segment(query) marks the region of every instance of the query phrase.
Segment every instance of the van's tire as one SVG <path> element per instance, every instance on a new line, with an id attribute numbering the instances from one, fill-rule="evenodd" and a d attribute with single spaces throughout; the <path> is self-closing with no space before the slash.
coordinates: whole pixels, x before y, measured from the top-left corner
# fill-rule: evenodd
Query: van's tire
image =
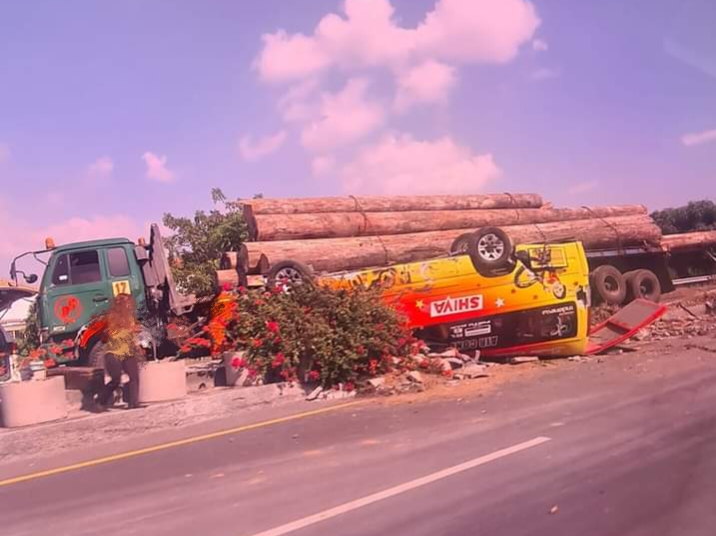
<path id="1" fill-rule="evenodd" d="M 468 241 L 468 247 L 467 252 L 470 257 L 475 270 L 481 275 L 487 277 L 493 277 L 499 275 L 513 265 L 513 260 L 514 246 L 508 234 L 500 228 L 494 227 L 486 227 L 472 233 Z"/>
<path id="2" fill-rule="evenodd" d="M 468 254 L 470 245 L 470 241 L 474 233 L 464 233 L 458 236 L 452 243 L 450 247 L 450 253 L 453 255 Z"/>
<path id="3" fill-rule="evenodd" d="M 661 284 L 657 276 L 651 271 L 647 269 L 641 269 L 630 273 L 628 280 L 628 284 L 629 296 L 633 299 L 642 298 L 654 302 L 659 302 L 662 294 Z"/>
<path id="4" fill-rule="evenodd" d="M 616 267 L 609 265 L 603 265 L 596 268 L 590 275 L 591 284 L 596 297 L 601 301 L 610 305 L 623 305 L 627 296 L 627 284 L 624 276 Z"/>
<path id="5" fill-rule="evenodd" d="M 297 285 L 309 283 L 313 282 L 313 272 L 311 268 L 297 261 L 285 260 L 272 264 L 266 276 L 268 285 L 271 289 L 278 287 L 285 288 Z"/>

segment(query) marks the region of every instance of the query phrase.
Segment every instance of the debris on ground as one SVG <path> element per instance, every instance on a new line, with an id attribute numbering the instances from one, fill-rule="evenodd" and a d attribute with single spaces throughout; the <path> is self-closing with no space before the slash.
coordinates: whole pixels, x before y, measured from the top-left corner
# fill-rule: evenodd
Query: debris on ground
<path id="1" fill-rule="evenodd" d="M 519 357 L 514 357 L 509 360 L 510 364 L 515 365 L 519 364 L 532 363 L 539 362 L 539 357 L 533 356 L 517 356 Z"/>

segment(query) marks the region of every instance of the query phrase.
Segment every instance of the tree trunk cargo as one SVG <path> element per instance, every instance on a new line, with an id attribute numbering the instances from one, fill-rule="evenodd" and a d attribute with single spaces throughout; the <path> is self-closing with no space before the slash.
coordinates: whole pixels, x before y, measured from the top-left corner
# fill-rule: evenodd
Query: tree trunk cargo
<path id="1" fill-rule="evenodd" d="M 378 266 L 399 262 L 419 261 L 447 254 L 454 239 L 468 231 L 462 230 L 451 230 L 386 236 L 264 242 L 246 242 L 249 270 L 264 270 L 267 265 L 283 260 L 295 260 L 311 266 L 318 272 L 332 272 Z M 586 249 L 597 249 L 648 244 L 658 246 L 661 238 L 661 231 L 648 215 L 637 215 L 599 219 L 576 220 L 566 223 L 554 223 L 507 226 L 503 227 L 515 243 L 539 243 L 547 241 L 581 240 Z"/>
<path id="2" fill-rule="evenodd" d="M 668 235 L 664 236 L 662 240 L 662 245 L 668 250 L 694 250 L 712 247 L 716 247 L 716 231 L 707 231 L 703 232 L 696 232 L 680 234 Z"/>
<path id="3" fill-rule="evenodd" d="M 251 240 L 260 241 L 292 240 L 404 234 L 459 229 L 475 229 L 486 226 L 508 226 L 532 223 L 543 223 L 647 214 L 647 208 L 641 205 L 547 209 L 496 209 L 383 212 L 339 212 L 304 214 L 258 214 L 247 218 Z"/>
<path id="4" fill-rule="evenodd" d="M 252 199 L 240 202 L 249 215 L 270 214 L 329 213 L 334 212 L 390 212 L 436 210 L 463 210 L 513 208 L 540 208 L 543 204 L 543 198 L 537 194 L 509 194 L 454 195 L 416 196 L 355 196 L 343 197 Z"/>

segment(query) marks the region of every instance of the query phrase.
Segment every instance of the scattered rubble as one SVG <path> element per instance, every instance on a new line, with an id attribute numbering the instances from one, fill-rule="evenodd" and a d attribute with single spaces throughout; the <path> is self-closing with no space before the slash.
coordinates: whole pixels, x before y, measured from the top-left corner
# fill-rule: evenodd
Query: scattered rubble
<path id="1" fill-rule="evenodd" d="M 487 367 L 483 365 L 474 364 L 470 364 L 462 368 L 452 376 L 456 379 L 472 379 L 489 376 L 487 371 Z"/>
<path id="2" fill-rule="evenodd" d="M 515 365 L 519 364 L 532 363 L 539 362 L 539 357 L 533 356 L 521 356 L 517 357 L 514 357 L 510 359 L 510 364 Z"/>
<path id="3" fill-rule="evenodd" d="M 423 384 L 424 382 L 423 378 L 421 373 L 417 371 L 410 371 L 406 376 L 407 380 L 414 383 Z"/>

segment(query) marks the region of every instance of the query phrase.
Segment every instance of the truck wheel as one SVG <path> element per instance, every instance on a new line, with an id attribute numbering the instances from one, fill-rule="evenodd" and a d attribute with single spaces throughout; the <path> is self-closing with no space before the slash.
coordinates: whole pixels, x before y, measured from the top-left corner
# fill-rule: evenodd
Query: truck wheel
<path id="1" fill-rule="evenodd" d="M 450 249 L 450 253 L 454 255 L 463 254 L 467 254 L 469 249 L 469 243 L 473 233 L 463 233 L 456 238 L 452 243 Z"/>
<path id="2" fill-rule="evenodd" d="M 610 305 L 621 305 L 625 302 L 627 293 L 627 287 L 625 278 L 619 270 L 613 266 L 609 265 L 603 265 L 596 268 L 592 273 L 590 277 L 592 286 L 598 298 Z"/>
<path id="3" fill-rule="evenodd" d="M 660 282 L 657 276 L 651 270 L 644 269 L 634 271 L 629 279 L 629 293 L 634 298 L 641 298 L 658 303 L 660 299 L 662 291 Z"/>
<path id="4" fill-rule="evenodd" d="M 297 261 L 285 260 L 287 261 L 280 261 L 272 265 L 267 274 L 267 280 L 269 288 L 279 287 L 283 289 L 285 288 L 310 282 L 313 277 L 313 272 L 309 267 Z"/>
<path id="5" fill-rule="evenodd" d="M 106 345 L 102 341 L 98 340 L 93 343 L 87 355 L 87 365 L 92 368 L 104 368 L 104 358 L 106 351 Z"/>
<path id="6" fill-rule="evenodd" d="M 514 248 L 511 240 L 505 231 L 496 227 L 486 227 L 470 235 L 468 242 L 467 252 L 470 256 L 475 270 L 481 275 L 487 277 L 493 277 L 500 274 L 498 273 L 511 265 Z"/>

